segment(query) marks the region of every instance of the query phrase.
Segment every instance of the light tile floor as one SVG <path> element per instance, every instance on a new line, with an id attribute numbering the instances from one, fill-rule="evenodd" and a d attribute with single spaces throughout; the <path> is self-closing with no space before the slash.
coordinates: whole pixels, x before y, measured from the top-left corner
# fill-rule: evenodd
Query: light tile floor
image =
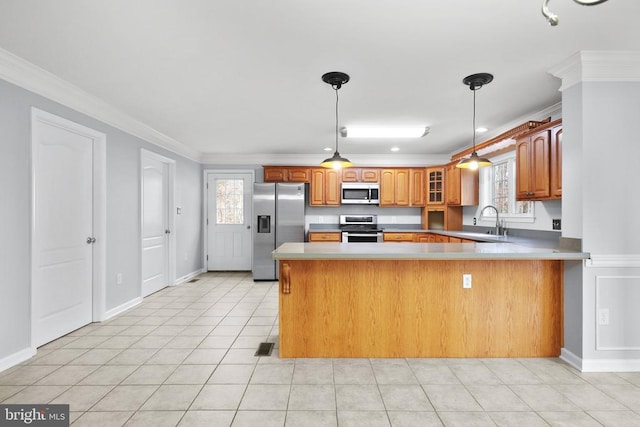
<path id="1" fill-rule="evenodd" d="M 249 273 L 209 273 L 199 276 L 199 281 L 165 289 L 144 299 L 140 305 L 102 324 L 91 324 L 46 345 L 30 360 L 0 374 L 0 403 L 69 403 L 74 426 L 339 426 L 547 426 L 640 426 L 640 373 L 580 373 L 557 359 L 278 359 L 277 349 L 271 357 L 254 357 L 258 342 L 278 340 L 277 310 L 278 306 L 277 282 L 253 282 Z"/>

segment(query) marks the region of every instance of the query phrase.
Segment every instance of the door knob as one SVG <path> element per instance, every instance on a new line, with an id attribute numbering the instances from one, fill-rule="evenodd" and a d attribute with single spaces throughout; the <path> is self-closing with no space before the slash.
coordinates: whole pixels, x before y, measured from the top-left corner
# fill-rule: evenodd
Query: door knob
<path id="1" fill-rule="evenodd" d="M 87 237 L 86 242 L 88 244 L 90 244 L 95 243 L 96 239 L 93 237 Z"/>
<path id="2" fill-rule="evenodd" d="M 165 234 L 169 234 L 172 232 L 168 229 L 165 229 Z"/>

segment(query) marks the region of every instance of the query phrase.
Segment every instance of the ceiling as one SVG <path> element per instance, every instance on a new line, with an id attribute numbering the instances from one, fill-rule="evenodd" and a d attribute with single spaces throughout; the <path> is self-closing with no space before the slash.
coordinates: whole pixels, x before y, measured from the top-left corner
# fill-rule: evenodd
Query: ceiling
<path id="1" fill-rule="evenodd" d="M 505 124 L 524 120 L 561 102 L 560 81 L 547 71 L 579 50 L 640 50 L 640 0 L 615 0 L 587 8 L 569 0 L 552 0 L 548 6 L 561 18 L 558 27 L 550 27 L 540 13 L 542 0 L 326 0 L 319 2 L 300 0 L 109 0 L 0 0 L 0 47 L 64 79 L 159 132 L 211 159 L 275 158 L 285 154 L 321 160 L 329 155 L 323 149 L 334 145 L 335 93 L 321 78 L 326 71 L 346 71 L 352 79 L 340 89 L 340 125 L 426 125 L 432 129 L 425 138 L 405 140 L 365 139 L 340 139 L 340 152 L 345 156 L 376 155 L 390 159 L 398 155 L 422 157 L 446 155 L 472 144 L 472 92 L 461 83 L 464 76 L 479 72 L 491 72 L 495 80 L 477 92 L 477 125 L 489 128 L 488 136 L 504 130 Z M 401 148 L 397 154 L 388 151 L 393 145 Z"/>

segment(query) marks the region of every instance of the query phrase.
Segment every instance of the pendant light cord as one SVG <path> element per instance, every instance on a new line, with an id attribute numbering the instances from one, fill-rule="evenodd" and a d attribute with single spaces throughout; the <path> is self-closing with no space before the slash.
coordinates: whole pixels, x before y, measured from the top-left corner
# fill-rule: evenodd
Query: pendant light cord
<path id="1" fill-rule="evenodd" d="M 332 87 L 334 88 L 336 95 L 336 120 L 335 131 L 335 135 L 336 145 L 335 152 L 338 153 L 338 140 L 339 126 L 338 119 L 339 121 L 338 108 L 338 103 L 339 99 L 338 92 L 339 87 L 335 86 Z"/>
<path id="2" fill-rule="evenodd" d="M 476 151 L 475 149 L 476 133 L 476 90 L 478 90 L 474 88 L 473 91 L 473 130 L 472 134 L 473 136 L 473 153 L 477 152 Z"/>

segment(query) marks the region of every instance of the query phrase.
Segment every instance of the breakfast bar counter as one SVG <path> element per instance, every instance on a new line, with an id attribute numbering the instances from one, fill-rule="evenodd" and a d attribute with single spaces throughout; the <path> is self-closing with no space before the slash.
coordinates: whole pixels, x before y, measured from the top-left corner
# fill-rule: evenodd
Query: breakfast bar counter
<path id="1" fill-rule="evenodd" d="M 281 357 L 532 357 L 557 357 L 563 344 L 563 261 L 589 258 L 587 253 L 533 248 L 503 243 L 284 243 L 272 253 L 279 264 L 279 332 Z"/>

